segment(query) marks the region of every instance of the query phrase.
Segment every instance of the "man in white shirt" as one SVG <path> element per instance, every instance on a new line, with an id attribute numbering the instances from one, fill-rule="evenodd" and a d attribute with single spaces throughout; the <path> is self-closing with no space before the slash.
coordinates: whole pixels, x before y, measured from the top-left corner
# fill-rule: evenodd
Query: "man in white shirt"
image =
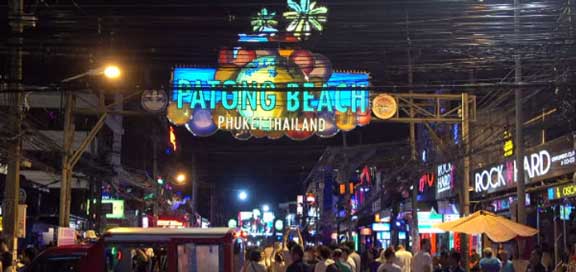
<path id="1" fill-rule="evenodd" d="M 428 239 L 422 239 L 421 242 L 421 250 L 413 257 L 412 264 L 412 272 L 432 272 L 432 257 L 429 252 L 430 252 L 431 247 L 430 240 Z"/>
<path id="2" fill-rule="evenodd" d="M 395 263 L 395 259 L 396 259 L 394 250 L 392 247 L 388 247 L 383 253 L 385 262 L 378 267 L 377 272 L 400 272 L 402 271 L 401 267 L 396 264 Z"/>
<path id="3" fill-rule="evenodd" d="M 402 272 L 411 272 L 412 260 L 413 256 L 410 252 L 406 251 L 403 245 L 398 245 L 396 249 L 395 256 L 396 256 L 395 261 L 395 262 L 402 270 Z"/>
<path id="4" fill-rule="evenodd" d="M 349 266 L 351 267 L 351 271 L 354 272 L 355 272 L 359 271 L 353 258 L 351 255 L 353 251 L 352 250 L 352 249 L 345 245 L 346 246 L 342 246 L 342 249 L 344 253 L 344 257 Z"/>
<path id="5" fill-rule="evenodd" d="M 353 241 L 349 241 L 346 245 L 350 248 L 351 252 L 349 256 L 354 262 L 355 266 L 355 272 L 361 272 L 361 258 L 359 254 L 355 251 L 355 245 Z"/>

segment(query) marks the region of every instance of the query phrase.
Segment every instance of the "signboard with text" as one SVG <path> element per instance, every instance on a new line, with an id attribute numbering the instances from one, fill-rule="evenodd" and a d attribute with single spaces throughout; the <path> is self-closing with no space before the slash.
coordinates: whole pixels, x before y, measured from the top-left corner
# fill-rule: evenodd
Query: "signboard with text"
<path id="1" fill-rule="evenodd" d="M 436 177 L 435 173 L 431 172 L 425 172 L 420 178 L 418 184 L 418 192 L 417 199 L 420 201 L 430 201 L 434 200 L 435 196 L 436 188 Z"/>
<path id="2" fill-rule="evenodd" d="M 558 176 L 571 173 L 576 171 L 576 153 L 572 136 L 560 138 L 538 147 L 526 150 L 523 162 L 528 183 L 539 181 Z M 495 164 L 473 171 L 474 191 L 477 195 L 496 192 L 503 190 L 515 188 L 517 180 L 517 168 L 516 161 L 512 158 L 499 163 Z"/>
<path id="3" fill-rule="evenodd" d="M 220 64 L 218 68 L 198 68 L 178 67 L 173 70 L 172 78 L 173 88 L 167 112 L 167 118 L 173 125 L 186 127 L 193 135 L 203 137 L 212 135 L 219 130 L 229 131 L 237 139 L 245 140 L 252 137 L 276 139 L 285 136 L 295 140 L 303 140 L 315 135 L 322 137 L 332 137 L 340 131 L 349 131 L 357 127 L 369 124 L 371 119 L 370 98 L 368 89 L 370 76 L 366 73 L 332 71 L 330 62 L 323 56 L 304 50 L 294 50 L 289 56 L 285 51 L 263 50 L 246 50 L 250 56 L 240 65 Z M 290 58 L 294 54 L 298 55 L 298 59 Z"/>
<path id="4" fill-rule="evenodd" d="M 436 171 L 437 182 L 436 183 L 436 199 L 445 199 L 451 197 L 455 195 L 456 184 L 456 169 L 455 164 L 450 162 L 446 162 L 437 166 Z"/>
<path id="5" fill-rule="evenodd" d="M 548 200 L 553 200 L 572 197 L 576 197 L 576 184 L 568 184 L 566 185 L 554 187 L 548 189 L 547 196 Z"/>

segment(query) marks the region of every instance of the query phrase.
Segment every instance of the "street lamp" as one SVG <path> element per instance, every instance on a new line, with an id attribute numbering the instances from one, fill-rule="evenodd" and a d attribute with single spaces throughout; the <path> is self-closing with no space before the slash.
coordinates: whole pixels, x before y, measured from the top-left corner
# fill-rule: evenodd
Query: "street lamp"
<path id="1" fill-rule="evenodd" d="M 121 75 L 121 71 L 119 67 L 115 65 L 109 65 L 105 67 L 103 72 L 104 76 L 110 79 L 116 79 L 120 77 Z"/>
<path id="2" fill-rule="evenodd" d="M 75 95 L 71 92 L 67 90 L 66 95 L 63 135 L 64 141 L 63 145 L 62 166 L 59 211 L 59 225 L 62 227 L 69 227 L 71 198 L 72 176 L 72 172 L 75 166 L 81 158 L 84 151 L 96 136 L 105 123 L 107 116 L 107 111 L 102 112 L 98 120 L 76 150 L 72 150 L 72 141 L 74 137 L 74 116 L 73 111 L 75 108 Z M 107 66 L 91 69 L 83 73 L 70 77 L 64 79 L 59 82 L 63 83 L 67 83 L 89 76 L 104 76 L 109 79 L 118 79 L 121 75 L 120 67 L 113 65 L 107 65 Z M 103 105 L 105 101 L 100 101 Z"/>
<path id="3" fill-rule="evenodd" d="M 119 79 L 122 73 L 120 68 L 116 65 L 107 65 L 102 67 L 91 69 L 83 73 L 61 80 L 62 83 L 69 82 L 88 76 L 99 76 L 104 75 L 106 78 L 111 79 Z"/>
<path id="4" fill-rule="evenodd" d="M 270 209 L 269 205 L 266 204 L 262 206 L 262 210 L 265 212 L 268 212 Z"/>
<path id="5" fill-rule="evenodd" d="M 186 180 L 186 175 L 182 173 L 181 173 L 176 176 L 176 180 L 179 184 L 183 184 Z"/>
<path id="6" fill-rule="evenodd" d="M 238 199 L 242 201 L 243 201 L 247 200 L 248 196 L 247 192 L 245 191 L 240 191 L 238 194 Z"/>

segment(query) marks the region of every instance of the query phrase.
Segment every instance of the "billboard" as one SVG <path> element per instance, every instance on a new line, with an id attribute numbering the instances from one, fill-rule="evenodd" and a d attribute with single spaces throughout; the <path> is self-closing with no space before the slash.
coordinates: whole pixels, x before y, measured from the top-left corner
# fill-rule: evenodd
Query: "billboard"
<path id="1" fill-rule="evenodd" d="M 174 125 L 186 127 L 193 135 L 203 137 L 212 135 L 219 130 L 229 131 L 235 138 L 245 140 L 251 137 L 277 139 L 285 136 L 295 140 L 303 140 L 315 135 L 322 137 L 332 137 L 340 131 L 349 131 L 357 127 L 369 124 L 371 120 L 369 85 L 369 74 L 358 72 L 333 72 L 329 59 L 319 54 L 315 54 L 307 50 L 250 50 L 238 48 L 221 53 L 219 68 L 202 68 L 180 67 L 174 68 L 172 75 L 173 88 L 167 112 L 168 120 Z"/>

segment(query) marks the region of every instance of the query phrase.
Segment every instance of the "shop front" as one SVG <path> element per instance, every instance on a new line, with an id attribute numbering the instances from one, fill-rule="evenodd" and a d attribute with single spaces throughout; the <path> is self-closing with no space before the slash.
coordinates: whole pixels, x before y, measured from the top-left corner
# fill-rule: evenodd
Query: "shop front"
<path id="1" fill-rule="evenodd" d="M 540 230 L 551 230 L 549 231 L 541 231 L 534 242 L 551 249 L 556 248 L 558 252 L 562 252 L 562 245 L 558 243 L 562 231 L 561 227 L 564 223 L 559 221 L 566 221 L 569 230 L 572 207 L 576 193 L 576 186 L 572 186 L 573 175 L 576 170 L 576 154 L 573 135 L 568 135 L 526 150 L 523 163 L 525 169 L 526 187 L 526 199 L 527 223 Z M 509 157 L 500 162 L 491 164 L 473 171 L 472 175 L 473 187 L 472 199 L 482 205 L 476 207 L 491 210 L 500 215 L 513 219 L 515 218 L 517 174 L 517 163 L 513 157 Z M 576 241 L 576 236 L 571 238 L 568 234 L 565 238 L 567 246 Z M 566 220 L 560 220 L 561 215 Z"/>

